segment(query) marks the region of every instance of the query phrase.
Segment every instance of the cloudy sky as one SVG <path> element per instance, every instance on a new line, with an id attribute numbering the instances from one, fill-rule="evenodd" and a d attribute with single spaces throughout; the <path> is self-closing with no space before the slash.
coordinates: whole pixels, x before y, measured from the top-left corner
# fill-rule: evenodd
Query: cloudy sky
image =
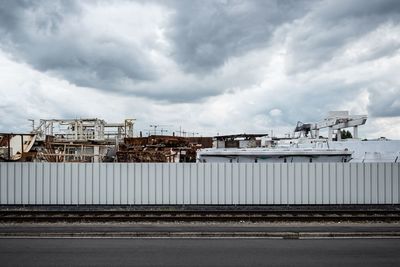
<path id="1" fill-rule="evenodd" d="M 46 1 L 0 0 L 0 131 L 26 131 L 30 129 L 27 119 L 96 117 L 118 122 L 126 118 L 137 118 L 136 130 L 148 130 L 150 124 L 170 125 L 170 131 L 182 128 L 188 131 L 209 135 L 247 132 L 270 132 L 282 133 L 292 130 L 298 120 L 306 122 L 319 121 L 329 110 L 349 110 L 354 114 L 369 114 L 368 124 L 359 131 L 362 137 L 379 137 L 400 138 L 400 0 L 340 0 L 302 1 L 298 0 L 254 1 L 227 0 L 203 1 L 126 1 L 122 0 L 74 1 Z"/>

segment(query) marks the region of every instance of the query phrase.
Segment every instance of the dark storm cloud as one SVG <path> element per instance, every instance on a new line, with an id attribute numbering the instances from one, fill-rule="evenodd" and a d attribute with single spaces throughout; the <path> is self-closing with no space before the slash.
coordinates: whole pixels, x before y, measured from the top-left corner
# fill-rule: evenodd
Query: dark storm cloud
<path id="1" fill-rule="evenodd" d="M 305 16 L 302 23 L 298 23 L 291 31 L 289 41 L 289 62 L 288 69 L 289 73 L 294 72 L 305 72 L 318 67 L 332 60 L 336 53 L 340 52 L 343 46 L 370 32 L 374 31 L 380 26 L 390 23 L 395 25 L 400 22 L 400 1 L 396 0 L 369 0 L 371 1 L 357 0 L 350 1 L 344 0 L 336 1 L 323 1 L 316 4 L 311 12 Z M 360 60 L 370 60 L 396 51 L 399 46 L 389 46 L 383 51 L 379 51 L 374 55 L 370 55 Z"/>
<path id="2" fill-rule="evenodd" d="M 224 64 L 230 57 L 239 56 L 251 50 L 268 46 L 268 42 L 272 37 L 277 27 L 304 15 L 309 7 L 316 2 L 304 1 L 288 1 L 284 0 L 264 1 L 174 1 L 175 5 L 176 15 L 171 23 L 168 35 L 174 43 L 174 57 L 182 66 L 185 71 L 197 73 L 207 73 Z"/>

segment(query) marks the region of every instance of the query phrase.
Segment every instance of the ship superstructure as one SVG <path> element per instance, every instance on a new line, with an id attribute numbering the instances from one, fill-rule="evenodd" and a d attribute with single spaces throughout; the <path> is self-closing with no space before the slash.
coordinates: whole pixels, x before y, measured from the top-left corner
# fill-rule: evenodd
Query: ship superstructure
<path id="1" fill-rule="evenodd" d="M 382 138 L 375 140 L 359 140 L 358 127 L 365 124 L 367 119 L 367 115 L 350 115 L 348 111 L 332 111 L 322 121 L 315 123 L 306 123 L 298 122 L 292 135 L 283 138 L 273 137 L 268 134 L 247 135 L 245 134 L 221 136 L 214 137 L 214 144 L 213 148 L 200 150 L 197 154 L 197 162 L 280 162 L 284 163 L 289 162 L 400 162 L 400 141 Z M 320 135 L 320 130 L 328 127 L 328 136 L 324 137 Z M 347 128 L 352 128 L 353 133 L 343 130 Z"/>

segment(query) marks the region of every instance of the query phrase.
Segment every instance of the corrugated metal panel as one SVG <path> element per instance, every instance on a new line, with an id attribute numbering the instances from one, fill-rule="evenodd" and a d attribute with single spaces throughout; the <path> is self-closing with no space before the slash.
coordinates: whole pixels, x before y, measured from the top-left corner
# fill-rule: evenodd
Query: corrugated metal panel
<path id="1" fill-rule="evenodd" d="M 400 204 L 399 163 L 170 163 L 21 163 L 0 163 L 0 204 L 33 204 L 72 205 L 95 204 L 121 205 L 169 204 L 315 204 Z"/>

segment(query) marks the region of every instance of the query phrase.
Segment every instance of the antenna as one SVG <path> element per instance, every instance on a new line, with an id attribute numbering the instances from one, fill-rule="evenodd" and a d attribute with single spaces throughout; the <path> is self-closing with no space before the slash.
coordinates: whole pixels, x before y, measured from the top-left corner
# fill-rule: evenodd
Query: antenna
<path id="1" fill-rule="evenodd" d="M 154 135 L 158 134 L 157 133 L 157 127 L 160 125 L 151 125 L 148 127 L 154 128 Z M 149 132 L 150 134 L 150 131 Z"/>
<path id="2" fill-rule="evenodd" d="M 165 125 L 153 124 L 155 125 L 150 125 L 150 127 L 154 129 L 154 135 L 157 135 L 157 128 L 162 127 L 161 130 L 161 135 L 163 135 L 163 132 L 167 132 L 169 130 L 164 129 L 164 127 L 172 127 L 172 125 Z"/>
<path id="3" fill-rule="evenodd" d="M 188 132 L 189 135 L 192 135 L 192 137 L 195 137 L 195 135 L 199 135 L 199 133 L 197 132 Z"/>

